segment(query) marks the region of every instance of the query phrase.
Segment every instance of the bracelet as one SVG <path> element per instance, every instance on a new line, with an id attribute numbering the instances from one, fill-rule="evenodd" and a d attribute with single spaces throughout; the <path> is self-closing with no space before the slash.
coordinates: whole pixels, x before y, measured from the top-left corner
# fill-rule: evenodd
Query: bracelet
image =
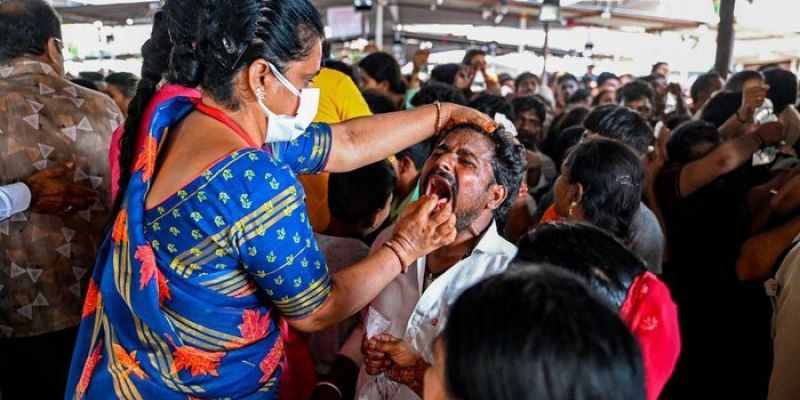
<path id="1" fill-rule="evenodd" d="M 409 267 L 405 262 L 401 256 L 399 251 L 392 246 L 394 246 L 394 242 L 392 240 L 388 240 L 390 241 L 384 242 L 383 246 L 389 248 L 397 257 L 400 263 L 401 267 L 401 273 L 403 274 L 407 273 L 408 267 Z"/>
<path id="2" fill-rule="evenodd" d="M 317 383 L 315 387 L 320 387 L 322 386 L 329 387 L 335 391 L 340 399 L 343 399 L 343 395 L 341 391 L 336 385 L 331 382 L 327 381 L 322 381 Z"/>
<path id="3" fill-rule="evenodd" d="M 438 135 L 440 131 L 441 127 L 440 125 L 441 121 L 441 115 L 442 107 L 440 101 L 436 100 L 433 104 L 435 105 L 436 109 L 436 118 L 434 135 Z"/>
<path id="4" fill-rule="evenodd" d="M 745 119 L 744 120 L 740 117 L 739 110 L 737 109 L 735 114 L 737 121 L 743 124 L 747 123 L 748 121 L 749 120 Z"/>

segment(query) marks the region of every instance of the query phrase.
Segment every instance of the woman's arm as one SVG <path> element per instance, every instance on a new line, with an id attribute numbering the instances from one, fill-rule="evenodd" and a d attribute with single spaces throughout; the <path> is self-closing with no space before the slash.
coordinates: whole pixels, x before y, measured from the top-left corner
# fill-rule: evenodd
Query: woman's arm
<path id="1" fill-rule="evenodd" d="M 794 239 L 800 232 L 800 216 L 795 218 L 777 228 L 753 237 L 743 244 L 740 252 L 740 256 L 736 264 L 736 273 L 740 280 L 746 280 L 763 279 L 769 277 L 773 267 L 782 253 L 789 247 Z"/>
<path id="2" fill-rule="evenodd" d="M 428 139 L 444 127 L 460 123 L 473 123 L 493 131 L 496 125 L 491 118 L 475 110 L 443 102 L 440 107 L 435 104 L 429 105 L 411 110 L 359 118 L 332 125 L 333 141 L 331 154 L 325 171 L 334 173 L 350 171 L 386 158 L 415 144 Z"/>

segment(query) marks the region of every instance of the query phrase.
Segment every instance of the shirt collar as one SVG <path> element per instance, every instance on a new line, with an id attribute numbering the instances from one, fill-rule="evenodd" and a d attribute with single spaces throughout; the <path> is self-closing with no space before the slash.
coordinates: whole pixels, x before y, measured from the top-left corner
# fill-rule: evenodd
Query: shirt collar
<path id="1" fill-rule="evenodd" d="M 48 64 L 39 61 L 24 59 L 21 60 L 17 60 L 5 65 L 0 65 L 0 78 L 8 78 L 14 76 L 26 74 L 43 74 L 58 78 L 62 77 L 57 73 L 53 67 Z"/>
<path id="2" fill-rule="evenodd" d="M 471 254 L 475 254 L 477 252 L 490 254 L 499 253 L 506 253 L 510 247 L 514 246 L 501 236 L 498 231 L 496 221 L 493 220 L 473 249 Z"/>

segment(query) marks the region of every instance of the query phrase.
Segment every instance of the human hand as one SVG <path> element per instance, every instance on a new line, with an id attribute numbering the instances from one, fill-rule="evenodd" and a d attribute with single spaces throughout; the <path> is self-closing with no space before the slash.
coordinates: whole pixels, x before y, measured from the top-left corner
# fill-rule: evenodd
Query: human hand
<path id="1" fill-rule="evenodd" d="M 683 95 L 683 90 L 680 84 L 674 82 L 667 85 L 667 93 L 670 93 L 677 97 L 682 97 Z"/>
<path id="2" fill-rule="evenodd" d="M 759 86 L 753 86 L 745 89 L 742 93 L 742 103 L 737 113 L 737 117 L 744 120 L 748 120 L 752 119 L 756 108 L 760 107 L 763 103 L 766 97 L 769 86 L 767 85 L 763 85 Z"/>
<path id="3" fill-rule="evenodd" d="M 769 122 L 758 126 L 754 134 L 759 136 L 763 142 L 764 146 L 776 146 L 780 144 L 784 138 L 784 128 L 782 124 L 778 122 Z"/>
<path id="4" fill-rule="evenodd" d="M 48 168 L 35 173 L 26 178 L 23 182 L 29 187 L 32 196 L 30 208 L 33 212 L 61 216 L 70 215 L 78 211 L 85 210 L 94 204 L 100 194 L 96 191 L 70 182 L 75 167 L 71 161 L 63 166 Z"/>
<path id="5" fill-rule="evenodd" d="M 378 340 L 377 336 L 369 339 L 365 335 L 362 340 L 361 352 L 364 357 L 364 362 L 366 373 L 373 376 L 385 372 L 391 364 L 391 362 L 385 353 L 377 350 L 378 344 Z"/>
<path id="6" fill-rule="evenodd" d="M 457 105 L 449 103 L 444 103 L 442 106 L 442 129 L 446 129 L 453 126 L 463 124 L 470 123 L 481 127 L 489 133 L 493 133 L 497 128 L 497 124 L 494 119 L 472 108 Z"/>
<path id="7" fill-rule="evenodd" d="M 394 249 L 400 253 L 404 266 L 408 266 L 411 262 L 453 242 L 456 236 L 456 231 L 455 227 L 456 217 L 450 204 L 441 207 L 437 197 L 424 195 L 416 202 L 408 206 L 401 214 L 398 219 L 394 234 L 391 240 L 396 245 Z"/>

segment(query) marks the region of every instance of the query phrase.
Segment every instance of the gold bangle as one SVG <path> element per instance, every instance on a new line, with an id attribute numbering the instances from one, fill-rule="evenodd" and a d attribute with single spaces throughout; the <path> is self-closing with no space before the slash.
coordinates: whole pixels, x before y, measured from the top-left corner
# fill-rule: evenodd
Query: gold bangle
<path id="1" fill-rule="evenodd" d="M 441 118 L 441 113 L 442 107 L 440 101 L 439 102 L 438 100 L 433 103 L 436 107 L 436 118 L 434 135 L 438 135 L 440 131 L 441 127 L 440 128 Z"/>

